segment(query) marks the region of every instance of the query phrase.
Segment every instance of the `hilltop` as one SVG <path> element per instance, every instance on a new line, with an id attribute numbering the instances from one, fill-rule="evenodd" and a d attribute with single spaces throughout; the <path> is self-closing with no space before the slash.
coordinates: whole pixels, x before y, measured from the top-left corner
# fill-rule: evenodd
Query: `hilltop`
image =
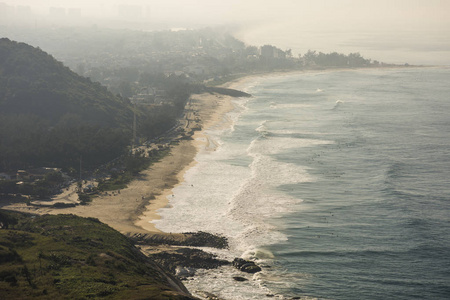
<path id="1" fill-rule="evenodd" d="M 40 49 L 3 38 L 0 41 L 0 129 L 0 154 L 1 168 L 6 169 L 28 166 L 42 166 L 73 167 L 82 155 L 87 165 L 113 158 L 123 151 L 124 146 L 128 144 L 133 115 L 132 107 L 128 99 L 113 95 L 98 83 L 93 83 L 87 78 L 81 77 Z"/>
<path id="2" fill-rule="evenodd" d="M 82 122 L 90 124 L 106 125 L 114 127 L 119 127 L 131 121 L 132 113 L 129 102 L 125 99 L 113 95 L 97 83 L 93 83 L 87 78 L 79 76 L 50 55 L 39 49 L 26 44 L 13 41 L 3 37 L 0 41 L 0 107 L 3 114 L 32 114 L 50 121 L 50 125 L 55 125 L 70 114 L 79 117 Z"/>

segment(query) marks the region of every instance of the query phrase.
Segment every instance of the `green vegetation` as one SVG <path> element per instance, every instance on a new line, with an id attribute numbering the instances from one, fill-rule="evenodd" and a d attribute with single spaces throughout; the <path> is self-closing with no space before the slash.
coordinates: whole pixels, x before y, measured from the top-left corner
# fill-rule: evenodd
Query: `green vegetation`
<path id="1" fill-rule="evenodd" d="M 73 215 L 41 216 L 32 216 L 0 210 L 0 288 L 3 299 L 84 299 L 88 298 L 127 299 L 193 299 L 181 293 L 186 291 L 179 281 L 166 273 L 137 249 L 127 238 L 96 219 L 77 217 Z M 178 284 L 169 283 L 172 281 Z"/>
<path id="2" fill-rule="evenodd" d="M 370 59 L 366 59 L 359 54 L 361 53 L 351 53 L 347 55 L 335 52 L 326 54 L 327 53 L 318 52 L 309 50 L 304 56 L 304 61 L 307 66 L 335 67 L 348 68 L 357 68 L 375 66 L 379 66 L 379 62 L 375 61 L 372 63 Z"/>

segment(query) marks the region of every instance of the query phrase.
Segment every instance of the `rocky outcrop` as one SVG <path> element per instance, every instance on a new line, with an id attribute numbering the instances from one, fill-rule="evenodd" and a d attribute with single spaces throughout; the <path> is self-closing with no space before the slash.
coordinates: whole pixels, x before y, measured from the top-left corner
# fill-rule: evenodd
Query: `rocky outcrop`
<path id="1" fill-rule="evenodd" d="M 208 247 L 216 248 L 220 249 L 224 249 L 228 248 L 228 241 L 225 237 L 205 232 L 201 232 L 189 233 L 183 233 L 186 237 L 185 246 Z"/>
<path id="2" fill-rule="evenodd" d="M 206 87 L 205 86 L 204 91 L 211 93 L 216 93 L 233 97 L 251 97 L 252 95 L 238 90 L 220 87 Z"/>
<path id="3" fill-rule="evenodd" d="M 148 256 L 161 265 L 166 269 L 182 278 L 193 276 L 195 273 L 195 269 L 211 269 L 230 264 L 228 261 L 217 259 L 214 255 L 198 249 L 184 248 L 180 248 L 166 251 L 162 251 Z"/>
<path id="4" fill-rule="evenodd" d="M 213 248 L 224 249 L 228 248 L 228 242 L 226 238 L 222 236 L 216 235 L 209 233 L 200 231 L 200 232 L 191 233 L 175 234 L 130 234 L 126 235 L 136 244 L 143 245 L 162 245 L 160 244 L 179 246 L 204 247 L 209 247 Z"/>
<path id="5" fill-rule="evenodd" d="M 236 281 L 242 282 L 243 281 L 247 281 L 249 280 L 243 277 L 238 276 L 234 276 L 233 279 Z"/>
<path id="6" fill-rule="evenodd" d="M 256 273 L 261 271 L 261 268 L 258 266 L 252 261 L 248 261 L 241 258 L 235 258 L 233 261 L 233 266 L 240 270 L 240 271 L 248 273 Z"/>

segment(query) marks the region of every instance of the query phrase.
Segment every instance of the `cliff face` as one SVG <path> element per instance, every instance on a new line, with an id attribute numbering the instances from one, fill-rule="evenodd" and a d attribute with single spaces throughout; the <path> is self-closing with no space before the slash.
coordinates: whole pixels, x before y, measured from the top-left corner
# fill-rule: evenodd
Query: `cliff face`
<path id="1" fill-rule="evenodd" d="M 105 297 L 109 299 L 194 299 L 179 280 L 167 272 L 137 249 L 129 239 L 96 219 L 79 217 L 72 215 L 34 216 L 8 212 L 0 210 L 0 289 L 5 299 L 22 299 L 39 298 L 75 299 Z"/>

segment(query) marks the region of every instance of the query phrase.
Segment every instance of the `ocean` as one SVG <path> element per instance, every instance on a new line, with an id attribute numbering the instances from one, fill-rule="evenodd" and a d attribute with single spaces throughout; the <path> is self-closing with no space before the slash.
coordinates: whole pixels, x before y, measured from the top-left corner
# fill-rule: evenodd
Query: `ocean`
<path id="1" fill-rule="evenodd" d="M 252 98 L 234 100 L 235 110 L 229 113 L 220 126 L 206 130 L 210 145 L 195 157 L 198 163 L 185 174 L 185 182 L 175 188 L 170 198 L 171 207 L 160 210 L 161 220 L 155 221 L 157 228 L 167 232 L 206 231 L 228 237 L 231 248 L 227 250 L 208 249 L 220 257 L 231 259 L 238 257 L 255 260 L 264 270 L 254 275 L 243 273 L 230 266 L 208 271 L 202 270 L 184 283 L 191 292 L 206 291 L 225 299 L 289 299 L 296 296 L 302 299 L 450 299 L 450 68 L 437 68 L 410 68 L 324 71 L 257 77 L 247 80 L 238 88 L 252 94 Z M 249 280 L 241 283 L 233 280 L 233 276 L 243 276 Z"/>

